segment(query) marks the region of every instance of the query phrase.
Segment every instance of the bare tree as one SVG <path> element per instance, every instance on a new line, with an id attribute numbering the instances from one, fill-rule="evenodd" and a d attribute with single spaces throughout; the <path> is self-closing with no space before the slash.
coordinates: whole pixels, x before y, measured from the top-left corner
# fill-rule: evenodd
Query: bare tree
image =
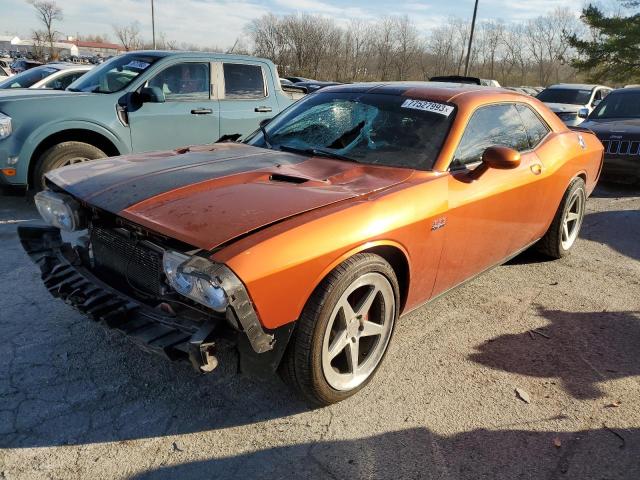
<path id="1" fill-rule="evenodd" d="M 113 25 L 113 29 L 117 39 L 122 45 L 125 51 L 136 50 L 142 48 L 143 42 L 140 36 L 140 30 L 139 23 L 135 21 L 126 26 L 119 26 Z"/>
<path id="2" fill-rule="evenodd" d="M 252 54 L 272 59 L 284 75 L 309 76 L 320 80 L 349 81 L 403 80 L 426 79 L 434 75 L 461 74 L 464 64 L 469 33 L 469 22 L 453 17 L 423 36 L 409 17 L 387 16 L 371 22 L 356 19 L 342 26 L 332 19 L 316 15 L 293 15 L 279 16 L 268 14 L 249 23 L 244 31 L 252 42 Z M 576 74 L 566 60 L 573 54 L 567 47 L 563 37 L 574 28 L 575 20 L 567 10 L 561 9 L 525 24 L 490 21 L 481 23 L 471 53 L 471 73 L 482 78 L 498 79 L 504 85 L 546 84 L 552 80 L 567 79 Z M 233 52 L 238 49 L 239 38 Z"/>
<path id="3" fill-rule="evenodd" d="M 407 80 L 412 72 L 411 69 L 415 64 L 419 51 L 419 41 L 417 27 L 409 20 L 409 16 L 405 16 L 394 18 L 393 25 L 393 36 L 394 40 L 393 57 L 393 61 L 396 71 L 396 78 L 399 80 Z"/>
<path id="4" fill-rule="evenodd" d="M 394 22 L 392 18 L 388 17 L 384 17 L 375 24 L 374 29 L 376 33 L 373 40 L 376 56 L 377 54 L 377 75 L 380 80 L 389 80 L 390 74 L 391 60 L 393 53 L 393 48 Z"/>
<path id="5" fill-rule="evenodd" d="M 62 20 L 63 16 L 62 9 L 56 4 L 55 0 L 27 0 L 35 9 L 38 18 L 45 30 L 38 32 L 38 38 L 41 38 L 43 33 L 49 46 L 49 52 L 50 58 L 56 58 L 56 53 L 54 47 L 55 40 L 58 33 L 54 28 L 54 22 L 57 20 Z M 34 32 L 34 37 L 36 37 L 36 32 Z"/>
<path id="6" fill-rule="evenodd" d="M 82 35 L 82 41 L 101 43 L 106 43 L 110 42 L 110 37 L 106 34 L 94 34 L 90 35 Z M 80 38 L 77 39 L 80 40 Z"/>
<path id="7" fill-rule="evenodd" d="M 35 30 L 32 34 L 33 44 L 34 42 L 33 50 L 33 54 L 35 58 L 39 60 L 43 60 L 45 55 L 45 47 L 47 44 L 47 33 L 42 30 Z"/>
<path id="8" fill-rule="evenodd" d="M 559 81 L 559 66 L 567 62 L 565 56 L 570 47 L 566 39 L 566 33 L 574 28 L 575 19 L 567 8 L 559 8 L 549 15 L 537 17 L 527 23 L 526 34 L 529 40 L 528 50 L 535 62 L 538 70 L 538 81 L 543 85 L 549 83 L 555 76 L 555 81 Z"/>

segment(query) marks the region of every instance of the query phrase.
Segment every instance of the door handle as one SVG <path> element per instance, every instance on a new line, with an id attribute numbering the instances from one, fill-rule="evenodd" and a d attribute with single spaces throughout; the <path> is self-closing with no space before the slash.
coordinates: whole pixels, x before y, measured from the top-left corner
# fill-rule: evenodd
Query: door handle
<path id="1" fill-rule="evenodd" d="M 273 111 L 272 110 L 272 108 L 267 106 L 259 106 L 254 109 L 255 112 L 265 113 Z"/>
<path id="2" fill-rule="evenodd" d="M 212 114 L 213 112 L 213 110 L 208 108 L 199 108 L 197 109 L 193 109 L 191 110 L 191 114 L 198 115 Z"/>

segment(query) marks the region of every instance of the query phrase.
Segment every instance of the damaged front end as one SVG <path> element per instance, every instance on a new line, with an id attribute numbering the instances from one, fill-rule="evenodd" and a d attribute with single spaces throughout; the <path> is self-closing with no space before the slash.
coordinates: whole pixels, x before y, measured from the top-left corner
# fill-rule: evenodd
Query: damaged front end
<path id="1" fill-rule="evenodd" d="M 43 281 L 49 292 L 108 328 L 123 333 L 146 350 L 161 354 L 172 360 L 187 360 L 198 372 L 209 373 L 217 367 L 216 342 L 223 339 L 234 340 L 239 352 L 241 370 L 262 373 L 275 370 L 280 361 L 292 330 L 292 325 L 270 332 L 263 329 L 243 284 L 227 266 L 213 263 L 194 252 L 179 251 L 170 239 L 161 239 L 112 215 L 89 208 L 69 213 L 64 208 L 79 209 L 77 202 L 68 195 L 52 193 L 53 206 L 38 207 L 44 219 L 56 226 L 19 226 L 18 232 L 23 248 L 40 268 Z M 86 228 L 87 234 L 74 245 L 62 240 L 61 230 L 77 230 Z M 59 200 L 69 203 L 60 207 Z M 65 228 L 72 222 L 74 228 Z"/>

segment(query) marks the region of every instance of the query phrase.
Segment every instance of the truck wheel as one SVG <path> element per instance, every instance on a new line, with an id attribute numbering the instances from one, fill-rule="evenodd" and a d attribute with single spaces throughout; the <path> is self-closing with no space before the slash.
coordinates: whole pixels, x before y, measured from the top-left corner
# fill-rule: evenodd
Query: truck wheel
<path id="1" fill-rule="evenodd" d="M 399 286 L 392 267 L 382 258 L 373 254 L 358 254 L 343 262 L 330 273 L 316 289 L 305 306 L 280 368 L 282 378 L 312 404 L 318 406 L 331 404 L 346 399 L 360 390 L 372 379 L 386 352 L 399 311 Z"/>
<path id="2" fill-rule="evenodd" d="M 586 203 L 586 198 L 585 184 L 583 178 L 576 178 L 570 184 L 563 198 L 552 222 L 547 232 L 539 242 L 536 247 L 542 253 L 550 257 L 558 259 L 568 255 L 578 237 L 583 220 Z"/>
<path id="3" fill-rule="evenodd" d="M 72 141 L 67 141 L 53 146 L 44 152 L 39 159 L 36 166 L 33 185 L 35 190 L 41 190 L 45 188 L 44 179 L 44 175 L 48 172 L 54 169 L 86 161 L 104 158 L 107 156 L 103 151 L 96 147 L 87 143 Z"/>

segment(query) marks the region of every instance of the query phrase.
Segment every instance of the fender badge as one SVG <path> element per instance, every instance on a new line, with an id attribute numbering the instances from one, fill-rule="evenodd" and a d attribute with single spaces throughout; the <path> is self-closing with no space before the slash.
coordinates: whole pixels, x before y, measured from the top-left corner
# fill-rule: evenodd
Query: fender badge
<path id="1" fill-rule="evenodd" d="M 446 224 L 446 217 L 440 217 L 442 218 L 435 219 L 432 224 L 431 230 L 434 231 L 439 229 L 445 226 Z"/>
<path id="2" fill-rule="evenodd" d="M 579 133 L 578 138 L 578 139 L 580 146 L 583 150 L 586 149 L 586 144 L 583 137 Z"/>

